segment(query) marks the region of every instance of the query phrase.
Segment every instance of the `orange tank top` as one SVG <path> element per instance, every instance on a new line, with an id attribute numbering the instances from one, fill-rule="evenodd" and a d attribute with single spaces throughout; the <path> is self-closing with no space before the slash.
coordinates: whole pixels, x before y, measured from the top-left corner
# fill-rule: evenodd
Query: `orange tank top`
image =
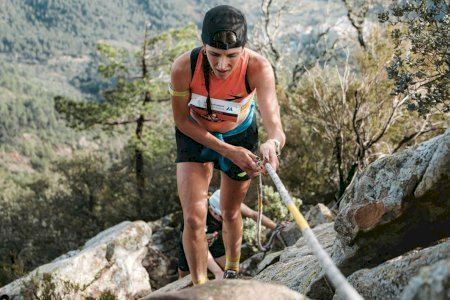
<path id="1" fill-rule="evenodd" d="M 245 79 L 249 57 L 249 55 L 245 48 L 238 63 L 230 75 L 225 79 L 220 79 L 212 73 L 210 75 L 210 81 L 209 85 L 212 115 L 208 114 L 206 101 L 207 93 L 202 66 L 204 57 L 203 53 L 203 49 L 199 52 L 193 76 L 190 84 L 191 98 L 189 103 L 191 115 L 195 121 L 209 131 L 224 132 L 234 129 L 252 112 L 251 108 L 254 100 L 255 90 L 248 94 Z"/>

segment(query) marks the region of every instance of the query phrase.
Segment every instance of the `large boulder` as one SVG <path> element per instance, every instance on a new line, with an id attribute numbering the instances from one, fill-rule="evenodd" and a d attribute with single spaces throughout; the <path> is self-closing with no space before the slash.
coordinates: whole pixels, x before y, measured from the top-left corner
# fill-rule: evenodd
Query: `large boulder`
<path id="1" fill-rule="evenodd" d="M 254 278 L 261 281 L 282 284 L 290 288 L 303 294 L 305 294 L 311 282 L 321 274 L 321 266 L 304 238 L 300 238 L 295 245 L 288 247 L 282 252 L 278 262 L 266 268 Z M 323 248 L 328 252 L 331 250 L 336 234 L 333 228 L 334 223 L 324 223 L 314 228 L 313 231 Z"/>
<path id="2" fill-rule="evenodd" d="M 346 276 L 362 268 L 371 268 L 411 250 L 417 247 L 425 248 L 450 235 L 450 129 L 445 133 L 421 144 L 394 155 L 382 158 L 369 165 L 367 169 L 356 178 L 344 196 L 335 222 L 336 240 L 333 246 L 332 257 L 336 264 Z M 307 295 L 312 298 L 330 299 L 334 294 L 327 288 L 327 283 L 322 276 L 312 282 Z M 325 295 L 322 291 L 329 291 Z"/>
<path id="3" fill-rule="evenodd" d="M 14 299 L 28 299 L 45 296 L 54 299 L 84 299 L 89 297 L 98 298 L 113 294 L 118 299 L 129 299 L 148 294 L 151 290 L 148 273 L 142 265 L 142 261 L 146 255 L 152 232 L 148 224 L 142 221 L 131 222 L 126 221 L 98 234 L 98 235 L 86 242 L 84 246 L 77 250 L 64 255 L 45 265 L 39 267 L 24 277 L 5 286 L 0 289 L 0 296 L 5 294 Z"/>
<path id="4" fill-rule="evenodd" d="M 206 284 L 174 292 L 154 292 L 140 300 L 162 299 L 160 300 L 166 299 L 207 300 L 213 299 L 217 300 L 242 299 L 242 300 L 253 299 L 263 300 L 284 299 L 300 300 L 309 299 L 304 296 L 291 290 L 284 286 L 264 283 L 253 280 L 214 280 L 206 283 Z"/>
<path id="5" fill-rule="evenodd" d="M 449 278 L 448 265 L 442 262 L 443 259 L 450 258 L 450 239 L 447 240 L 435 246 L 419 250 L 415 250 L 390 260 L 372 269 L 362 269 L 352 274 L 348 279 L 349 283 L 366 299 L 383 299 L 390 300 L 399 299 L 408 284 L 411 283 L 409 288 L 412 292 L 407 293 L 417 296 L 416 299 L 437 299 L 434 297 L 424 297 L 428 291 L 422 287 L 427 286 L 434 290 L 433 295 L 443 294 L 445 290 L 439 289 L 439 282 L 443 287 L 441 278 L 444 273 L 448 282 Z M 426 273 L 422 268 L 437 262 L 439 264 L 434 268 L 428 268 Z M 442 268 L 448 272 L 431 271 L 431 270 Z M 424 290 L 423 296 L 417 297 L 422 289 Z M 413 279 L 411 279 L 419 273 L 423 275 Z M 344 299 L 336 295 L 334 299 Z M 415 299 L 410 295 L 408 299 Z"/>
<path id="6" fill-rule="evenodd" d="M 429 245 L 440 239 L 450 235 L 450 130 L 444 134 L 436 137 L 415 147 L 394 155 L 380 159 L 369 166 L 355 181 L 343 198 L 335 224 L 335 229 L 338 234 L 336 238 L 337 242 L 333 250 L 333 258 L 341 268 L 346 269 L 348 273 L 363 267 L 370 267 L 415 248 Z"/>

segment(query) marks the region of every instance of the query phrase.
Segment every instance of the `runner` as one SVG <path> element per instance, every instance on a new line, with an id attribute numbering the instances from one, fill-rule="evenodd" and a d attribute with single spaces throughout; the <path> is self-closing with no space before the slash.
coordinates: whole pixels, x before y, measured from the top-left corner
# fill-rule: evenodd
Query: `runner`
<path id="1" fill-rule="evenodd" d="M 269 162 L 276 171 L 279 163 L 277 156 L 285 142 L 276 95 L 273 70 L 267 59 L 245 47 L 247 40 L 247 25 L 244 15 L 234 7 L 223 5 L 209 10 L 204 17 L 202 31 L 203 46 L 186 53 L 177 58 L 172 66 L 171 85 L 173 115 L 176 126 L 177 158 L 177 185 L 184 218 L 183 244 L 194 285 L 204 283 L 207 279 L 207 258 L 208 248 L 205 232 L 207 209 L 206 205 L 208 188 L 214 167 L 221 171 L 221 207 L 223 222 L 223 237 L 226 253 L 224 278 L 236 278 L 239 271 L 239 266 L 242 231 L 242 218 L 240 209 L 250 184 L 250 179 L 260 172 L 266 172 L 257 164 L 258 136 L 255 114 L 255 97 L 268 139 L 261 144 L 259 151 L 264 162 Z"/>

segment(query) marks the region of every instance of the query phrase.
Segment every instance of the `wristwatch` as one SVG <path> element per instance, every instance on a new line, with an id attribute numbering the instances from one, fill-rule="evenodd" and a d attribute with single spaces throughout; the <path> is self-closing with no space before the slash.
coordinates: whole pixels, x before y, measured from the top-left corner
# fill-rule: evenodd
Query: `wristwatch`
<path id="1" fill-rule="evenodd" d="M 279 141 L 275 139 L 272 139 L 273 143 L 274 142 L 276 149 L 276 155 L 279 156 L 281 155 L 281 146 Z"/>

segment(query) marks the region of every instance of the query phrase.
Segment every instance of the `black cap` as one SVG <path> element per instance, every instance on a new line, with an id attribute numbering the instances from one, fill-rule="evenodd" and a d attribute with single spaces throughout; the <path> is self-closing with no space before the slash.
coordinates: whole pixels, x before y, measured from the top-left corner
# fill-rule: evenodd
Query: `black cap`
<path id="1" fill-rule="evenodd" d="M 240 10 L 228 5 L 220 5 L 209 10 L 204 17 L 201 37 L 204 43 L 213 47 L 226 50 L 232 48 L 240 47 L 245 45 L 247 41 L 247 23 L 244 15 Z M 214 40 L 214 35 L 222 31 L 232 31 L 236 36 L 236 42 L 232 44 L 224 43 Z"/>

